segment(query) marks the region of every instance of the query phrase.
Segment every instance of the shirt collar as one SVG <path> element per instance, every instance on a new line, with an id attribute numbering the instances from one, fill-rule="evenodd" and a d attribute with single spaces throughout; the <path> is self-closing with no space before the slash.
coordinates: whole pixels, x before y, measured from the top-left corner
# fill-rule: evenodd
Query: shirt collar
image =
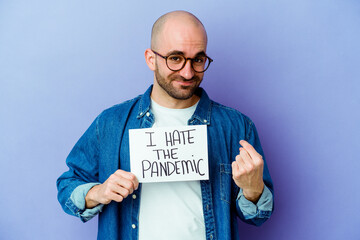
<path id="1" fill-rule="evenodd" d="M 150 97 L 152 90 L 153 85 L 151 85 L 147 90 L 141 97 L 140 99 L 139 108 L 137 116 L 137 118 L 142 118 L 150 109 L 150 105 L 151 101 Z"/>
<path id="2" fill-rule="evenodd" d="M 199 120 L 199 124 L 203 124 L 210 125 L 211 107 L 212 103 L 204 89 L 199 87 L 196 91 L 196 95 L 200 96 L 200 99 L 197 107 L 193 115 L 189 120 L 189 123 L 194 122 L 194 119 Z M 142 118 L 146 113 L 150 111 L 151 98 L 150 97 L 152 90 L 153 85 L 151 85 L 147 90 L 141 97 L 140 102 L 137 118 Z"/>

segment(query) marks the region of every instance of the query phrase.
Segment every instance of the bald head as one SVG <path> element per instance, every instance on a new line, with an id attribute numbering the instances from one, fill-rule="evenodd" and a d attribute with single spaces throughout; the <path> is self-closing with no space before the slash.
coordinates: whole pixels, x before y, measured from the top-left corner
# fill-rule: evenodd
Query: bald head
<path id="1" fill-rule="evenodd" d="M 185 11 L 172 11 L 174 12 L 170 12 L 163 15 L 159 18 L 157 20 L 154 24 L 152 28 L 151 39 L 151 49 L 157 50 L 159 45 L 161 41 L 161 38 L 165 28 L 169 27 L 175 30 L 174 28 L 182 26 L 186 26 L 188 28 L 193 28 L 203 33 L 207 43 L 207 36 L 206 31 L 203 25 L 199 19 L 197 17 L 190 13 Z"/>

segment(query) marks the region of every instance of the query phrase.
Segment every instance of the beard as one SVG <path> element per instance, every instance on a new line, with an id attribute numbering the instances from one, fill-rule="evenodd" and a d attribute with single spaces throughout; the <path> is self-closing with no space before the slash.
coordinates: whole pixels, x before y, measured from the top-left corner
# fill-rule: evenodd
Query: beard
<path id="1" fill-rule="evenodd" d="M 157 82 L 162 89 L 170 96 L 175 99 L 180 100 L 186 100 L 192 97 L 199 86 L 202 80 L 203 79 L 198 76 L 194 75 L 192 79 L 186 79 L 179 75 L 174 75 L 177 73 L 174 73 L 168 76 L 167 79 L 160 74 L 159 69 L 157 64 L 155 64 L 155 77 Z M 173 84 L 174 81 L 189 82 L 193 82 L 193 84 L 188 86 L 180 86 L 180 88 L 175 88 Z"/>

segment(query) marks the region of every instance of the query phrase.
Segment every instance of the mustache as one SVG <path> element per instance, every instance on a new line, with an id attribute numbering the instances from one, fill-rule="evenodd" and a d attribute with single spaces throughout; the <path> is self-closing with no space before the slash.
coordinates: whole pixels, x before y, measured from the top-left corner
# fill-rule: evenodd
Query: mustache
<path id="1" fill-rule="evenodd" d="M 200 81 L 200 78 L 198 76 L 194 76 L 190 79 L 186 79 L 181 76 L 174 76 L 170 79 L 173 81 L 175 80 L 180 81 L 187 82 L 196 81 L 194 82 Z"/>

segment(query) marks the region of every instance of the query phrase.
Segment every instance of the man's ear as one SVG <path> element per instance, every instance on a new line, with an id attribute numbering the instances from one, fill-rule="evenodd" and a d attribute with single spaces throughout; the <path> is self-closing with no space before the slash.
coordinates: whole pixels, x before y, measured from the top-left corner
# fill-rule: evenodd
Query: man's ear
<path id="1" fill-rule="evenodd" d="M 155 55 L 152 50 L 148 48 L 148 49 L 145 50 L 145 60 L 147 64 L 150 69 L 150 70 L 155 71 Z"/>

